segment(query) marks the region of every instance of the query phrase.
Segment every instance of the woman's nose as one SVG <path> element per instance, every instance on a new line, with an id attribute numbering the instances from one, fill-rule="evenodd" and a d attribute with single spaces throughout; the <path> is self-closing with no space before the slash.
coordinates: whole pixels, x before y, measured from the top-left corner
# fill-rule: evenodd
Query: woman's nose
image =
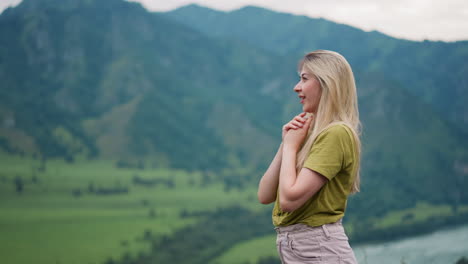
<path id="1" fill-rule="evenodd" d="M 298 84 L 296 84 L 293 90 L 296 92 L 299 92 L 301 89 L 299 82 Z"/>

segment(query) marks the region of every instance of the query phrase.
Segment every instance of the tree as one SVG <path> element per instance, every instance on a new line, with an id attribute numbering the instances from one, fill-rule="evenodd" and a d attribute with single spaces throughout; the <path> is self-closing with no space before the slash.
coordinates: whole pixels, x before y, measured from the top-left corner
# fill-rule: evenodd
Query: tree
<path id="1" fill-rule="evenodd" d="M 15 186 L 16 192 L 20 194 L 23 192 L 24 187 L 24 183 L 22 179 L 18 174 L 15 178 L 14 182 Z"/>

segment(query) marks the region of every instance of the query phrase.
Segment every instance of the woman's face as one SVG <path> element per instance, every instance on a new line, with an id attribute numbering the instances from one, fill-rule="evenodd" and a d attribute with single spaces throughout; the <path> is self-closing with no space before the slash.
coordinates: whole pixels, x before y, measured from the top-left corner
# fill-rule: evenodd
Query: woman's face
<path id="1" fill-rule="evenodd" d="M 300 74 L 300 80 L 294 88 L 294 91 L 297 92 L 300 99 L 300 103 L 303 104 L 303 111 L 310 113 L 316 113 L 317 111 L 321 95 L 321 89 L 319 81 L 317 80 L 315 76 L 307 72 L 303 69 Z"/>

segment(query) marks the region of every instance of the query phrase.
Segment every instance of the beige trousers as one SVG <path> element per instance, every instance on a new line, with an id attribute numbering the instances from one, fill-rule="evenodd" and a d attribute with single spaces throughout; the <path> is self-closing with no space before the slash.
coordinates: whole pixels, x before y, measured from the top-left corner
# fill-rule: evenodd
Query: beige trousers
<path id="1" fill-rule="evenodd" d="M 316 227 L 311 227 L 304 224 L 299 224 L 283 227 L 276 227 L 277 235 L 277 241 L 276 243 L 280 258 L 283 264 L 291 264 L 308 263 L 313 264 L 317 263 L 326 264 L 357 264 L 354 253 L 349 244 L 347 236 L 342 225 L 341 220 L 337 222 Z"/>

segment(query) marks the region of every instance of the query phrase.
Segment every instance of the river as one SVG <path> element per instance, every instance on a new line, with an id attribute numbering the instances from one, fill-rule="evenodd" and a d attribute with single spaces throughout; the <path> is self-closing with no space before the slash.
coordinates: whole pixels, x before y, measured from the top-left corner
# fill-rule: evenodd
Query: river
<path id="1" fill-rule="evenodd" d="M 468 225 L 465 225 L 450 229 L 442 229 L 429 234 L 404 239 L 395 241 L 375 244 L 363 245 L 353 247 L 359 264 L 396 264 L 400 263 L 413 264 L 455 264 L 458 259 L 463 256 L 468 257 Z"/>

